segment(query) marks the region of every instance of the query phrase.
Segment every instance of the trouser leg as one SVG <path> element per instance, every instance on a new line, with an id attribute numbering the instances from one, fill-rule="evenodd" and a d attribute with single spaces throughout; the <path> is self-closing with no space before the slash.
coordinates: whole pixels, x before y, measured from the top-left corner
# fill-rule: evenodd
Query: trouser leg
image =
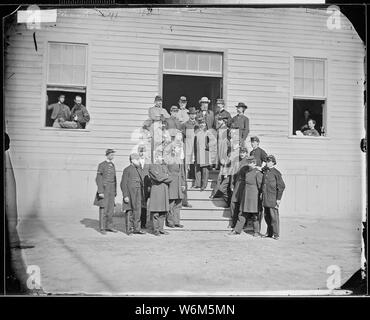
<path id="1" fill-rule="evenodd" d="M 185 206 L 189 205 L 188 204 L 188 198 L 187 193 L 188 189 L 187 182 L 188 177 L 188 173 L 189 169 L 188 171 L 185 164 L 185 190 L 183 191 L 183 195 L 182 204 Z"/>
<path id="2" fill-rule="evenodd" d="M 160 228 L 159 227 L 159 212 L 151 212 L 151 218 L 153 226 L 153 231 L 155 232 L 159 232 Z"/>
<path id="3" fill-rule="evenodd" d="M 231 227 L 234 228 L 237 222 L 239 213 L 240 203 L 238 202 L 231 202 L 230 204 L 231 222 Z"/>
<path id="4" fill-rule="evenodd" d="M 247 216 L 246 213 L 242 213 L 240 214 L 239 214 L 237 222 L 234 229 L 235 232 L 240 234 L 242 231 L 245 224 L 247 220 Z"/>
<path id="5" fill-rule="evenodd" d="M 271 223 L 271 219 L 270 208 L 266 207 L 264 209 L 264 216 L 267 227 L 267 232 L 265 233 L 269 236 L 272 236 L 273 233 Z"/>
<path id="6" fill-rule="evenodd" d="M 274 208 L 270 208 L 271 221 L 272 235 L 275 236 L 279 236 L 279 213 L 278 209 Z"/>
<path id="7" fill-rule="evenodd" d="M 227 203 L 228 207 L 230 204 L 231 193 L 230 186 L 230 176 L 223 176 L 219 189 L 221 191 L 223 200 Z"/>
<path id="8" fill-rule="evenodd" d="M 176 225 L 180 225 L 180 213 L 182 205 L 182 201 L 181 199 L 177 199 L 174 201 L 173 214 L 174 224 Z"/>
<path id="9" fill-rule="evenodd" d="M 201 188 L 206 188 L 208 183 L 209 172 L 208 167 L 203 167 L 202 169 L 202 173 L 201 178 L 202 176 Z"/>
<path id="10" fill-rule="evenodd" d="M 146 228 L 147 218 L 147 209 L 145 208 L 141 208 L 141 219 L 140 217 L 141 224 L 141 228 Z"/>
<path id="11" fill-rule="evenodd" d="M 106 210 L 102 207 L 100 207 L 99 210 L 99 229 L 100 231 L 105 230 L 106 226 L 105 218 L 105 214 L 104 210 Z"/>
<path id="12" fill-rule="evenodd" d="M 106 187 L 104 194 L 104 197 L 106 201 L 105 204 L 105 220 L 106 224 L 105 225 L 107 229 L 113 228 L 113 216 L 114 212 L 115 196 L 114 184 L 107 184 Z"/>
<path id="13" fill-rule="evenodd" d="M 158 223 L 158 227 L 160 232 L 163 232 L 164 231 L 164 227 L 166 212 L 159 212 Z"/>
<path id="14" fill-rule="evenodd" d="M 250 216 L 251 221 L 252 219 L 253 232 L 255 233 L 259 233 L 260 228 L 259 227 L 259 214 L 257 213 L 251 213 Z"/>
<path id="15" fill-rule="evenodd" d="M 195 167 L 195 186 L 200 188 L 201 186 L 202 169 L 199 164 L 196 164 Z"/>
<path id="16" fill-rule="evenodd" d="M 136 232 L 141 230 L 141 207 L 134 209 L 133 212 L 133 230 Z"/>
<path id="17" fill-rule="evenodd" d="M 174 210 L 176 199 L 170 199 L 169 206 L 169 210 L 166 214 L 166 225 L 170 227 L 173 227 L 175 225 Z"/>

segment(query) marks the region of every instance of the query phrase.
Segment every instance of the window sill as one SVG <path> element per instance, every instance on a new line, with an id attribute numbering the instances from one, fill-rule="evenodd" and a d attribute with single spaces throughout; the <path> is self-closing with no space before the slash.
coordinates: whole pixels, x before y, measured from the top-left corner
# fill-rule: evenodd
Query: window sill
<path id="1" fill-rule="evenodd" d="M 306 136 L 302 135 L 304 136 L 293 135 L 289 135 L 288 138 L 291 139 L 304 139 L 321 140 L 330 140 L 330 137 L 326 136 Z"/>
<path id="2" fill-rule="evenodd" d="M 62 128 L 46 127 L 41 127 L 40 130 L 51 131 L 68 132 L 90 132 L 90 130 L 88 129 L 72 129 Z"/>

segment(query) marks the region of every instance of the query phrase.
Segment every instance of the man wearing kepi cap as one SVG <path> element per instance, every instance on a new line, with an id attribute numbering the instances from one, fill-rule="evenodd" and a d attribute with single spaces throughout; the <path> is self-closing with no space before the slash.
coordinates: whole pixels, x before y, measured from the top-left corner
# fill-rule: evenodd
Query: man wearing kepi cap
<path id="1" fill-rule="evenodd" d="M 275 168 L 276 162 L 276 157 L 270 154 L 267 158 L 267 169 L 264 171 L 262 187 L 262 204 L 264 208 L 265 219 L 267 226 L 267 233 L 263 236 L 267 237 L 271 237 L 275 239 L 279 239 L 279 207 L 285 186 L 281 173 Z"/>
<path id="2" fill-rule="evenodd" d="M 216 102 L 217 110 L 215 114 L 215 127 L 217 130 L 217 119 L 220 118 L 227 118 L 227 126 L 229 126 L 231 121 L 231 116 L 229 112 L 225 109 L 225 104 L 224 99 L 217 99 Z"/>
<path id="3" fill-rule="evenodd" d="M 117 187 L 116 172 L 115 167 L 112 161 L 113 160 L 115 151 L 112 149 L 107 149 L 105 153 L 106 157 L 106 160 L 100 163 L 98 167 L 96 179 L 96 183 L 98 188 L 94 202 L 94 206 L 95 205 L 99 207 L 99 227 L 101 234 L 106 234 L 106 231 L 117 232 L 117 231 L 113 226 L 113 217 L 115 201 L 115 197 L 117 194 Z"/>
<path id="4" fill-rule="evenodd" d="M 257 169 L 261 170 L 265 165 L 266 164 L 267 154 L 264 150 L 259 147 L 260 139 L 256 136 L 254 136 L 250 138 L 251 142 L 252 149 L 250 153 L 250 156 L 254 156 L 256 160 L 256 165 Z"/>
<path id="5" fill-rule="evenodd" d="M 190 119 L 188 114 L 189 110 L 186 108 L 187 104 L 187 99 L 185 96 L 181 96 L 178 103 L 179 105 L 179 109 L 178 118 L 181 124 L 183 124 Z"/>
<path id="6" fill-rule="evenodd" d="M 128 219 L 126 219 L 126 232 L 130 235 L 131 233 L 138 234 L 145 234 L 141 229 L 141 219 L 142 209 L 146 207 L 145 201 L 144 184 L 145 174 L 140 164 L 140 155 L 137 153 L 132 153 L 130 156 L 130 165 L 124 169 L 120 186 L 122 191 L 123 197 L 123 204 L 122 209 L 127 212 Z"/>

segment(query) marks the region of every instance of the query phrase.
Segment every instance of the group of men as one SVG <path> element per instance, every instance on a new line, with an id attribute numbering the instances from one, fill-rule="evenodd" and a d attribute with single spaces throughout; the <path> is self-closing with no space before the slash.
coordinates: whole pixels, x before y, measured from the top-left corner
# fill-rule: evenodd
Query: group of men
<path id="1" fill-rule="evenodd" d="M 210 101 L 207 97 L 202 97 L 199 101 L 200 106 L 199 110 L 193 107 L 186 108 L 187 100 L 184 96 L 180 97 L 178 106 L 171 106 L 169 114 L 162 106 L 162 98 L 156 95 L 153 107 L 149 108 L 149 118 L 144 125 L 151 133 L 151 160 L 145 160 L 145 153 L 142 147 L 130 155 L 130 165 L 124 169 L 121 182 L 121 188 L 123 196 L 123 209 L 129 216 L 127 233 L 145 234 L 142 230 L 146 223 L 146 208 L 150 213 L 150 220 L 155 235 L 168 234 L 164 229 L 164 223 L 169 227 L 183 227 L 180 223 L 180 211 L 182 206 L 192 207 L 187 200 L 187 178 L 192 178 L 193 182 L 192 188 L 203 190 L 207 187 L 209 170 L 219 168 L 219 176 L 210 198 L 222 197 L 231 209 L 233 231 L 229 234 L 234 235 L 240 234 L 247 220 L 251 218 L 253 222 L 254 236 L 259 236 L 263 209 L 267 226 L 267 237 L 279 238 L 278 209 L 285 185 L 279 171 L 275 168 L 276 160 L 274 156 L 267 156 L 266 152 L 259 147 L 259 137 L 250 138 L 252 150 L 248 152 L 249 119 L 243 114 L 248 107 L 241 102 L 236 105 L 237 115 L 233 118 L 226 109 L 223 99 L 217 99 L 217 106 L 215 113 L 208 109 Z M 104 183 L 115 184 L 115 180 L 108 176 L 115 174 L 114 166 L 110 159 L 115 151 L 107 149 L 107 160 L 99 165 L 97 177 L 98 190 L 94 204 L 100 206 L 101 216 L 100 230 L 103 234 L 106 230 L 116 232 L 111 223 L 112 207 L 107 205 L 108 211 L 104 208 L 110 196 L 104 194 Z M 116 196 L 116 189 L 109 194 Z M 104 216 L 108 219 L 105 223 Z"/>
<path id="2" fill-rule="evenodd" d="M 82 103 L 82 97 L 76 94 L 74 101 L 74 106 L 71 108 L 63 102 L 65 102 L 65 94 L 60 94 L 56 103 L 51 104 L 47 106 L 47 110 L 51 111 L 51 115 L 50 117 L 53 122 L 53 128 L 80 129 L 85 129 L 87 124 L 90 120 L 90 116 L 88 111 L 86 107 Z"/>

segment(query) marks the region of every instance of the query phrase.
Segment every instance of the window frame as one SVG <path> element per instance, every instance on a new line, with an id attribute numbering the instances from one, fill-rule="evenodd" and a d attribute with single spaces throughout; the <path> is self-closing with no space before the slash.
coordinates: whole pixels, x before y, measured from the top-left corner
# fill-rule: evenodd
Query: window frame
<path id="1" fill-rule="evenodd" d="M 320 52 L 307 50 L 302 51 L 295 51 L 291 53 L 290 58 L 290 83 L 289 106 L 289 113 L 288 138 L 297 139 L 308 139 L 323 140 L 330 139 L 330 125 L 328 120 L 329 118 L 330 107 L 329 106 L 330 97 L 329 82 L 329 71 L 330 59 L 327 53 Z M 323 122 L 325 129 L 325 136 L 299 136 L 293 134 L 293 125 L 294 99 L 309 100 L 325 100 L 325 106 L 323 109 Z M 324 96 L 317 96 L 295 95 L 295 59 L 298 58 L 316 60 L 320 60 L 324 61 Z"/>
<path id="2" fill-rule="evenodd" d="M 89 88 L 91 88 L 90 70 L 91 70 L 91 39 L 82 39 L 81 37 L 77 38 L 78 37 L 67 35 L 69 36 L 48 36 L 44 38 L 43 45 L 43 64 L 42 77 L 43 79 L 42 84 L 41 101 L 40 124 L 40 130 L 52 131 L 73 132 L 90 132 L 90 129 L 71 129 L 48 127 L 45 122 L 46 112 L 46 97 L 48 85 L 49 59 L 49 43 L 64 43 L 74 45 L 82 45 L 86 46 L 86 55 L 85 86 L 85 100 L 83 104 L 89 107 L 90 103 L 90 92 Z M 66 88 L 70 87 L 71 88 L 82 87 L 75 85 L 60 85 L 50 84 L 54 86 L 58 86 Z"/>

